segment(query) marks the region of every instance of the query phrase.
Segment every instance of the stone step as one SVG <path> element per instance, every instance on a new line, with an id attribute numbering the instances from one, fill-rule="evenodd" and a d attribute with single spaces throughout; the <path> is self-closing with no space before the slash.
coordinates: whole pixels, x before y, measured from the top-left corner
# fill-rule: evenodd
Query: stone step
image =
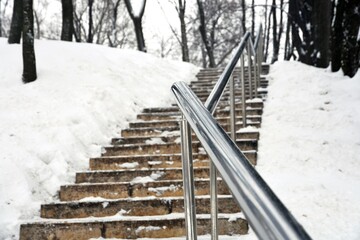
<path id="1" fill-rule="evenodd" d="M 191 85 L 191 88 L 193 92 L 197 95 L 199 93 L 209 93 L 212 91 L 215 84 L 216 83 L 205 83 L 207 84 L 197 85 L 195 84 Z M 258 90 L 259 88 L 267 88 L 268 84 L 263 83 L 258 86 Z M 241 92 L 241 86 L 235 84 L 236 92 Z M 226 87 L 224 91 L 225 93 L 229 93 L 229 87 Z M 249 87 L 247 86 L 245 86 L 245 92 L 248 93 L 249 91 Z M 255 90 L 255 87 L 253 85 L 252 89 L 254 93 Z"/>
<path id="2" fill-rule="evenodd" d="M 90 159 L 90 170 L 113 170 L 130 169 L 153 168 L 163 168 L 180 167 L 182 166 L 181 159 L 181 154 L 159 154 L 155 155 L 149 155 L 127 156 L 113 156 L 93 158 Z M 194 167 L 209 166 L 209 160 L 208 156 L 204 153 L 193 153 L 193 163 Z M 256 151 L 250 150 L 252 151 L 243 151 L 243 153 L 252 164 L 256 166 Z"/>
<path id="3" fill-rule="evenodd" d="M 168 112 L 162 113 L 164 112 L 161 112 L 157 113 L 144 113 L 138 114 L 137 119 L 146 121 L 157 120 L 166 120 L 170 119 L 171 120 L 180 119 L 181 115 L 180 116 L 180 112 Z M 247 115 L 262 115 L 262 108 L 255 108 L 247 107 L 246 110 Z M 217 110 L 215 113 L 215 117 L 227 117 L 231 114 L 229 110 Z M 241 115 L 242 111 L 243 110 L 238 108 L 235 112 L 237 116 Z"/>
<path id="4" fill-rule="evenodd" d="M 163 127 L 178 127 L 180 123 L 178 120 L 156 120 L 152 121 L 138 121 L 130 123 L 129 126 L 131 128 L 136 128 Z M 224 126 L 229 125 L 230 121 L 230 117 L 218 117 L 220 118 L 216 118 L 216 119 L 219 124 Z M 261 116 L 259 115 L 250 115 L 246 116 L 246 119 L 251 121 L 252 122 L 261 122 Z M 235 120 L 237 121 L 235 122 L 242 122 L 242 116 L 237 116 Z"/>
<path id="5" fill-rule="evenodd" d="M 147 169 L 143 168 L 141 169 L 113 170 L 101 171 L 90 171 L 80 172 L 76 173 L 76 179 L 75 183 L 79 184 L 82 183 L 95 183 L 118 182 L 130 182 L 143 181 L 166 180 L 181 180 L 183 177 L 182 172 L 182 168 L 157 168 Z M 194 178 L 209 178 L 209 167 L 194 167 Z"/>
<path id="6" fill-rule="evenodd" d="M 176 106 L 172 106 L 170 107 L 152 108 L 144 108 L 142 112 L 143 113 L 157 113 L 174 112 L 178 112 L 180 111 L 178 107 Z M 246 107 L 247 106 L 255 108 L 262 108 L 263 106 L 263 102 L 259 99 L 259 100 L 255 101 L 257 100 L 249 101 L 249 99 L 246 103 Z M 225 102 L 227 103 L 220 102 L 218 106 L 218 109 L 229 108 L 229 103 Z M 242 107 L 242 103 L 240 102 L 236 102 L 235 108 L 240 108 Z"/>
<path id="7" fill-rule="evenodd" d="M 103 199 L 90 201 L 72 202 L 63 202 L 47 204 L 43 204 L 41 207 L 41 218 L 62 219 L 95 217 L 105 217 L 117 215 L 121 212 L 123 216 L 148 216 L 163 215 L 175 213 L 184 213 L 184 201 L 183 197 L 168 197 L 166 198 L 146 198 L 124 199 L 113 200 Z M 232 213 L 241 211 L 237 203 L 233 199 L 231 195 L 218 195 L 218 213 Z M 210 214 L 210 196 L 197 196 L 195 200 L 197 214 Z"/>
<path id="8" fill-rule="evenodd" d="M 102 156 L 136 155 L 155 154 L 162 154 L 181 153 L 181 148 L 180 143 L 162 143 L 160 144 L 157 143 L 153 144 L 147 144 L 125 145 L 117 145 L 104 147 L 105 152 L 102 153 Z M 250 150 L 257 150 L 257 139 L 238 139 L 236 142 L 238 147 L 243 151 Z M 202 151 L 202 146 L 200 142 L 193 141 L 192 146 L 193 152 L 197 152 Z"/>
<path id="9" fill-rule="evenodd" d="M 133 128 L 125 129 L 121 131 L 121 136 L 125 138 L 130 137 L 139 136 L 143 136 L 143 137 L 147 136 L 158 137 L 166 136 L 166 133 L 171 132 L 179 131 L 179 126 L 170 126 L 168 127 L 152 127 L 144 128 L 146 127 L 140 128 Z M 259 122 L 253 122 L 249 120 L 247 120 L 247 126 L 258 128 L 262 124 Z M 230 125 L 228 124 L 221 124 L 222 128 L 226 131 L 229 131 Z M 242 129 L 242 122 L 237 122 L 236 125 L 236 130 Z"/>
<path id="10" fill-rule="evenodd" d="M 170 143 L 174 142 L 178 142 L 180 139 L 180 131 L 174 131 L 176 132 L 171 132 L 171 134 L 167 136 L 168 135 L 158 136 L 144 136 L 122 137 L 112 138 L 111 143 L 112 145 L 127 144 L 141 144 L 157 142 Z M 247 131 L 237 132 L 236 134 L 236 138 L 239 139 L 259 139 L 259 133 L 254 127 L 254 131 Z M 193 135 L 192 133 L 192 138 L 193 142 L 198 140 L 194 133 Z M 227 135 L 230 135 L 229 131 Z"/>
<path id="11" fill-rule="evenodd" d="M 20 240 L 39 240 L 43 239 L 70 240 L 87 240 L 91 238 L 115 238 L 126 239 L 149 238 L 165 238 L 186 236 L 186 231 L 184 214 L 169 214 L 160 219 L 158 216 L 136 217 L 126 217 L 124 216 L 116 218 L 92 218 L 80 220 L 74 220 L 58 221 L 50 220 L 25 224 L 22 224 L 20 228 Z M 242 214 L 219 214 L 218 226 L 219 232 L 222 235 L 247 234 L 249 229 L 247 221 L 243 219 Z M 203 235 L 210 234 L 211 230 L 211 220 L 208 214 L 197 215 L 197 231 L 198 235 Z"/>
<path id="12" fill-rule="evenodd" d="M 109 199 L 117 199 L 143 197 L 162 197 L 183 196 L 182 180 L 162 180 L 153 182 L 137 183 L 124 182 L 114 183 L 97 183 L 81 184 L 65 185 L 60 187 L 59 197 L 60 201 L 77 201 L 85 198 L 94 197 L 99 197 Z M 209 195 L 209 179 L 195 179 L 194 183 L 195 185 L 195 195 Z M 218 180 L 218 194 L 223 195 L 229 195 L 230 193 L 227 187 L 223 181 Z"/>

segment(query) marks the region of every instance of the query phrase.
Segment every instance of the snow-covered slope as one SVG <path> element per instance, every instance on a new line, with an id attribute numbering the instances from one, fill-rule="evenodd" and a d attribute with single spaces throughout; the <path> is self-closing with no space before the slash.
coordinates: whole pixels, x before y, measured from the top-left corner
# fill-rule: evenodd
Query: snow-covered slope
<path id="1" fill-rule="evenodd" d="M 192 65 L 161 60 L 139 52 L 112 49 L 94 45 L 45 41 L 36 41 L 36 48 L 39 80 L 26 86 L 21 83 L 22 62 L 20 45 L 6 45 L 6 39 L 0 39 L 0 227 L 0 239 L 17 239 L 18 227 L 21 220 L 37 217 L 41 202 L 52 201 L 60 185 L 73 182 L 74 172 L 87 167 L 89 156 L 100 156 L 101 145 L 107 144 L 111 137 L 127 125 L 144 106 L 167 106 L 172 99 L 169 89 L 172 82 L 181 80 L 191 81 L 198 69 Z M 360 239 L 360 74 L 351 80 L 340 73 L 331 73 L 327 70 L 313 68 L 296 62 L 280 62 L 271 67 L 269 93 L 265 106 L 259 146 L 259 157 L 257 169 L 281 199 L 314 239 Z M 252 233 L 239 239 L 257 239 Z"/>
<path id="2" fill-rule="evenodd" d="M 166 106 L 173 101 L 170 89 L 171 84 L 176 81 L 192 81 L 199 68 L 189 64 L 158 59 L 148 54 L 135 51 L 113 49 L 97 45 L 70 43 L 55 41 L 37 41 L 35 46 L 37 60 L 38 80 L 25 86 L 21 81 L 22 65 L 21 45 L 8 45 L 5 38 L 0 38 L 0 185 L 0 239 L 17 238 L 19 221 L 39 216 L 40 203 L 53 200 L 61 184 L 73 182 L 74 172 L 88 167 L 88 157 L 100 155 L 102 145 L 106 145 L 121 129 L 127 127 L 128 120 L 133 120 L 143 107 Z"/>
<path id="3" fill-rule="evenodd" d="M 360 239 L 360 106 L 360 73 L 351 79 L 339 73 L 332 73 L 328 70 L 320 69 L 304 65 L 297 62 L 281 62 L 271 66 L 269 93 L 265 106 L 262 127 L 260 133 L 259 156 L 257 169 L 279 197 L 314 239 L 344 239 L 351 240 Z"/>

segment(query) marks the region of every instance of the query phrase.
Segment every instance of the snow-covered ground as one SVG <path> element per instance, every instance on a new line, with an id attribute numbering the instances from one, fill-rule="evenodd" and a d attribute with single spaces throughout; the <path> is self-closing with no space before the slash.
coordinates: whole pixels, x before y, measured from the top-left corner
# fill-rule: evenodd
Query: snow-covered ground
<path id="1" fill-rule="evenodd" d="M 45 41 L 37 41 L 36 48 L 39 80 L 26 86 L 21 83 L 22 64 L 21 59 L 21 45 L 6 45 L 6 39 L 0 38 L 0 229 L 0 239 L 17 239 L 19 222 L 39 216 L 40 203 L 52 201 L 60 185 L 73 182 L 74 172 L 87 168 L 89 156 L 100 156 L 101 147 L 127 125 L 143 107 L 164 106 L 173 101 L 169 88 L 173 81 L 191 81 L 198 69 L 190 64 L 161 60 L 139 52 L 113 49 L 94 45 Z M 360 239 L 360 74 L 351 80 L 340 73 L 331 73 L 327 70 L 314 68 L 295 62 L 280 62 L 271 67 L 269 93 L 265 106 L 259 146 L 259 160 L 256 168 L 284 203 L 314 239 Z M 246 238 L 233 236 L 225 239 L 257 239 L 251 232 Z"/>
<path id="2" fill-rule="evenodd" d="M 262 125 L 260 132 L 259 156 L 257 169 L 278 196 L 314 239 L 360 239 L 360 106 L 360 72 L 352 79 L 343 76 L 341 72 L 332 74 L 329 70 L 315 68 L 296 62 L 281 62 L 271 66 L 269 93 L 265 106 Z"/>
<path id="3" fill-rule="evenodd" d="M 198 68 L 190 64 L 164 60 L 136 51 L 113 49 L 102 46 L 54 41 L 37 41 L 35 47 L 37 60 L 38 80 L 25 86 L 21 81 L 22 67 L 21 45 L 8 45 L 5 38 L 0 38 L 0 227 L 0 239 L 17 239 L 19 221 L 39 216 L 40 203 L 53 201 L 61 184 L 74 182 L 75 171 L 87 168 L 89 157 L 100 155 L 102 145 L 108 145 L 110 140 L 123 128 L 127 127 L 127 123 L 135 118 L 142 108 L 154 106 L 167 106 L 172 99 L 170 88 L 172 83 L 180 80 L 189 82 L 195 78 Z"/>

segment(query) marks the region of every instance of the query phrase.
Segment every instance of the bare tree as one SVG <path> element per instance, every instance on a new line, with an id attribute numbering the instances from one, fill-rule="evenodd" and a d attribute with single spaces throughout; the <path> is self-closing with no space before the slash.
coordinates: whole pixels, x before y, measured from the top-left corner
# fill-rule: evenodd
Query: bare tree
<path id="1" fill-rule="evenodd" d="M 88 26 L 88 34 L 87 41 L 88 43 L 92 43 L 93 41 L 93 6 L 94 0 L 88 0 L 88 17 L 89 21 Z"/>
<path id="2" fill-rule="evenodd" d="M 23 74 L 22 78 L 24 83 L 28 83 L 36 80 L 37 78 L 36 67 L 36 63 L 34 47 L 34 32 L 33 9 L 33 0 L 22 0 L 23 6 Z"/>
<path id="3" fill-rule="evenodd" d="M 13 11 L 13 13 L 11 23 L 10 34 L 8 39 L 8 43 L 10 44 L 17 43 L 19 44 L 21 39 L 21 35 L 23 23 L 23 4 L 22 0 L 14 0 Z"/>
<path id="4" fill-rule="evenodd" d="M 135 12 L 132 5 L 131 4 L 130 0 L 125 0 L 125 3 L 130 16 L 134 24 L 135 31 L 137 42 L 139 52 L 140 51 L 146 52 L 145 40 L 143 35 L 142 22 L 142 18 L 144 13 L 146 2 L 146 0 L 143 0 L 141 5 L 137 12 Z"/>
<path id="5" fill-rule="evenodd" d="M 189 51 L 188 44 L 186 27 L 185 18 L 186 0 L 178 0 L 179 7 L 177 9 L 178 14 L 180 21 L 181 39 L 182 58 L 183 61 L 185 62 L 189 62 L 190 60 L 189 55 Z"/>
<path id="6" fill-rule="evenodd" d="M 73 13 L 74 9 L 73 8 L 73 4 L 72 0 L 61 0 L 62 4 L 62 25 L 61 40 L 66 41 L 72 41 L 72 38 L 74 30 L 74 22 Z"/>
<path id="7" fill-rule="evenodd" d="M 202 40 L 208 56 L 209 60 L 209 66 L 210 68 L 214 68 L 216 66 L 215 63 L 213 48 L 214 45 L 212 44 L 208 38 L 207 34 L 207 30 L 205 20 L 205 14 L 203 5 L 202 0 L 197 0 L 199 14 L 200 22 L 199 30 L 201 35 Z M 215 37 L 214 36 L 214 27 L 213 29 L 210 33 L 211 38 Z M 217 20 L 218 19 L 214 19 L 212 23 L 213 27 L 216 24 Z"/>

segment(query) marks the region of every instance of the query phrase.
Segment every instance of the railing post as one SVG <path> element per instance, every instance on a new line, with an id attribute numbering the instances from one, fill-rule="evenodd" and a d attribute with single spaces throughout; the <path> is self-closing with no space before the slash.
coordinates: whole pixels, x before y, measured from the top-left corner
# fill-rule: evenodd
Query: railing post
<path id="1" fill-rule="evenodd" d="M 210 198 L 211 204 L 210 202 L 211 218 L 211 239 L 214 240 L 218 240 L 218 207 L 217 188 L 217 176 L 216 167 L 212 161 L 211 159 L 210 168 Z"/>
<path id="2" fill-rule="evenodd" d="M 241 69 L 241 79 L 240 77 L 241 82 L 242 98 L 242 120 L 243 126 L 245 129 L 246 125 L 246 98 L 245 93 L 246 95 L 245 88 L 245 81 L 244 64 L 244 55 L 242 54 L 240 59 Z"/>
<path id="3" fill-rule="evenodd" d="M 236 109 L 235 102 L 235 84 L 234 77 L 235 79 L 235 74 L 233 73 L 230 77 L 229 81 L 230 97 L 230 129 L 231 137 L 235 142 L 236 138 L 236 118 L 235 107 Z"/>
<path id="4" fill-rule="evenodd" d="M 254 89 L 255 87 L 254 92 L 254 94 L 255 98 L 258 98 L 258 83 L 257 85 L 258 77 L 258 52 L 256 49 L 254 57 Z"/>
<path id="5" fill-rule="evenodd" d="M 250 42 L 252 41 L 251 38 L 248 42 L 247 46 L 248 62 L 248 71 L 249 87 L 249 98 L 251 99 L 253 98 L 252 81 L 252 77 L 251 68 L 252 64 L 251 55 L 251 47 L 252 47 Z"/>
<path id="6" fill-rule="evenodd" d="M 183 115 L 180 126 L 181 128 L 181 144 L 182 160 L 183 182 L 184 199 L 185 217 L 186 230 L 187 236 L 187 240 L 196 240 L 197 238 L 196 208 L 195 204 L 194 183 L 193 161 L 192 158 L 192 143 L 191 132 L 190 127 Z"/>

